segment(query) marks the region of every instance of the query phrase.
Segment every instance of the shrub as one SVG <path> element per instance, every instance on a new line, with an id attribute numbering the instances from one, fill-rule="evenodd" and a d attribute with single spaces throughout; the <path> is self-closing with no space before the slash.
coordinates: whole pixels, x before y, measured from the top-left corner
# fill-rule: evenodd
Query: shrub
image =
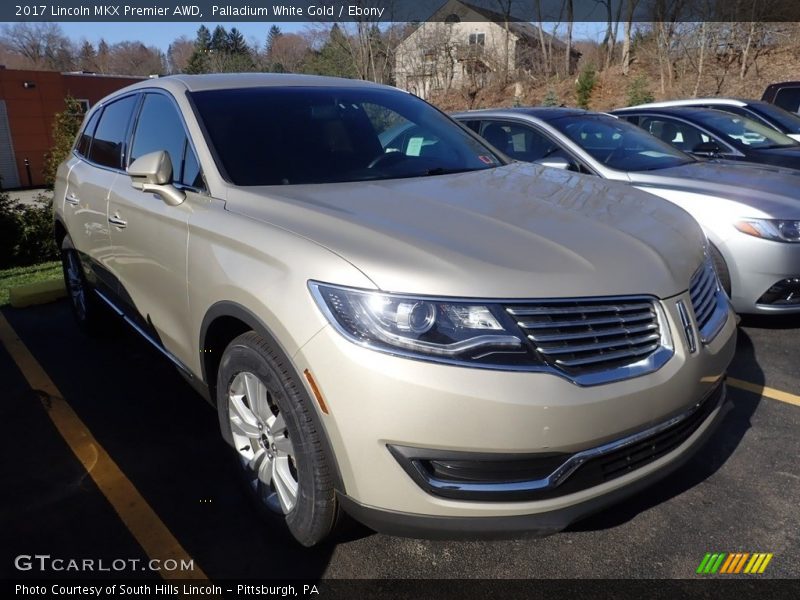
<path id="1" fill-rule="evenodd" d="M 45 184 L 51 188 L 55 181 L 56 172 L 60 163 L 67 158 L 71 150 L 83 120 L 80 104 L 70 96 L 66 96 L 65 101 L 65 109 L 55 116 L 52 132 L 54 143 L 46 155 L 43 173 Z"/>
<path id="2" fill-rule="evenodd" d="M 57 259 L 59 255 L 53 236 L 52 200 L 41 193 L 36 199 L 34 204 L 24 204 L 12 201 L 7 192 L 0 191 L 0 269 L 37 263 Z"/>
<path id="3" fill-rule="evenodd" d="M 642 75 L 632 79 L 627 89 L 627 106 L 633 106 L 653 102 L 655 98 L 649 88 L 649 81 L 646 76 Z"/>
<path id="4" fill-rule="evenodd" d="M 589 107 L 589 101 L 594 88 L 596 84 L 596 73 L 594 67 L 591 65 L 587 65 L 581 72 L 578 77 L 576 84 L 576 98 L 578 107 L 586 109 Z"/>
<path id="5" fill-rule="evenodd" d="M 545 107 L 555 107 L 560 105 L 561 103 L 560 99 L 554 89 L 550 88 L 543 99 L 541 105 Z"/>

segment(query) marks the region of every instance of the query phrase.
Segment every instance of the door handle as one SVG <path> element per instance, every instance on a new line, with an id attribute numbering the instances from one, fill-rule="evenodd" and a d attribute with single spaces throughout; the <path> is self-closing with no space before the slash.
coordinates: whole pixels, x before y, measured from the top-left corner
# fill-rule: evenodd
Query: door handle
<path id="1" fill-rule="evenodd" d="M 108 222 L 115 226 L 116 227 L 121 228 L 125 228 L 127 225 L 127 221 L 123 220 L 116 215 L 113 216 L 109 217 L 108 218 Z"/>
<path id="2" fill-rule="evenodd" d="M 75 206 L 79 204 L 80 200 L 74 192 L 70 192 L 66 197 L 66 202 L 74 206 Z"/>

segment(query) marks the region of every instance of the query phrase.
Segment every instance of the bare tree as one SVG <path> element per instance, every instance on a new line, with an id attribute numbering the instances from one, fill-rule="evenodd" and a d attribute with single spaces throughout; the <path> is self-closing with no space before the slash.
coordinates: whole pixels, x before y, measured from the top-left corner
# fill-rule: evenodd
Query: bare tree
<path id="1" fill-rule="evenodd" d="M 190 59 L 194 51 L 194 41 L 189 39 L 187 36 L 183 35 L 174 40 L 168 47 L 167 54 L 168 71 L 171 73 L 181 73 L 185 72 Z"/>
<path id="2" fill-rule="evenodd" d="M 140 42 L 124 41 L 112 45 L 109 50 L 109 64 L 112 73 L 117 74 L 145 76 L 155 74 L 162 74 L 166 71 L 164 54 L 157 48 L 146 46 Z"/>
<path id="3" fill-rule="evenodd" d="M 310 46 L 307 38 L 301 35 L 293 33 L 283 33 L 272 41 L 268 58 L 270 65 L 270 70 L 285 72 L 299 72 L 310 51 Z"/>
<path id="4" fill-rule="evenodd" d="M 72 70 L 75 66 L 75 50 L 71 42 L 64 34 L 60 26 L 55 23 L 38 23 L 20 22 L 3 28 L 3 43 L 9 50 L 23 58 L 28 68 L 37 69 L 62 70 Z"/>
<path id="5" fill-rule="evenodd" d="M 624 33 L 622 53 L 622 70 L 624 75 L 628 75 L 632 59 L 631 55 L 633 20 L 635 12 L 640 0 L 626 0 L 626 15 L 624 29 Z"/>

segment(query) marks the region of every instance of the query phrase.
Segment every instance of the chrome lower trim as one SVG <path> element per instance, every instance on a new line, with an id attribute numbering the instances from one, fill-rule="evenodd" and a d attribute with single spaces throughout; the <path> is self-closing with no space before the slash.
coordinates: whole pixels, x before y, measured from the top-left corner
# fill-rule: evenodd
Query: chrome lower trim
<path id="1" fill-rule="evenodd" d="M 567 459 L 548 476 L 540 479 L 533 480 L 495 483 L 455 482 L 451 480 L 444 480 L 433 477 L 420 465 L 419 461 L 412 461 L 411 466 L 433 495 L 438 491 L 455 491 L 467 494 L 494 494 L 537 492 L 555 488 L 563 483 L 582 465 L 588 461 L 630 446 L 660 433 L 684 421 L 700 409 L 704 402 L 714 395 L 718 388 L 716 386 L 713 392 L 684 412 L 662 423 L 628 436 L 572 455 Z M 711 415 L 725 402 L 726 390 L 723 386 Z"/>
<path id="2" fill-rule="evenodd" d="M 178 368 L 190 378 L 193 379 L 194 375 L 189 368 L 167 350 L 156 340 L 134 321 L 130 318 L 120 309 L 111 300 L 98 290 L 94 289 L 95 294 L 143 338 L 168 359 Z"/>

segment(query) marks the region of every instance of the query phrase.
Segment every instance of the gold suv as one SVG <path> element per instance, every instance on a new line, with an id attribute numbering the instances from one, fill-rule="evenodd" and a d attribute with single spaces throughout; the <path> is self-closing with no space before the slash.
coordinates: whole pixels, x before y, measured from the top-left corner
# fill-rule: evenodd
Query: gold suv
<path id="1" fill-rule="evenodd" d="M 255 500 L 305 545 L 314 545 L 329 535 L 344 512 L 380 531 L 413 536 L 444 537 L 553 532 L 665 475 L 691 455 L 725 411 L 724 374 L 734 352 L 735 321 L 707 254 L 701 228 L 680 208 L 624 185 L 562 171 L 513 162 L 424 101 L 394 88 L 356 81 L 305 76 L 249 74 L 169 77 L 141 82 L 109 96 L 90 111 L 71 155 L 60 167 L 56 186 L 55 229 L 75 315 L 83 330 L 96 331 L 115 314 L 155 345 L 217 409 L 222 433 Z"/>

